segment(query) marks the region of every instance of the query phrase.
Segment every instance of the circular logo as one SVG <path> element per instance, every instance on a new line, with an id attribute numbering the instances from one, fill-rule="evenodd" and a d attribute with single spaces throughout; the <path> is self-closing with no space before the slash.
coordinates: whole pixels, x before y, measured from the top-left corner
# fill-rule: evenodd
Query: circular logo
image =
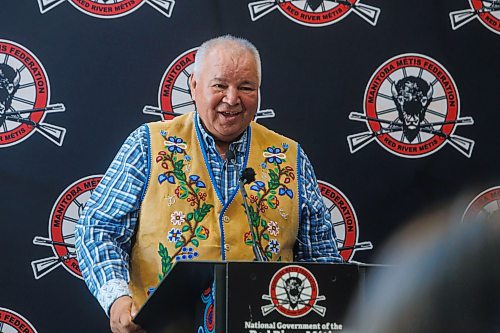
<path id="1" fill-rule="evenodd" d="M 133 12 L 142 6 L 145 2 L 145 0 L 70 0 L 71 4 L 81 11 L 89 15 L 100 18 L 114 18 L 123 16 Z"/>
<path id="2" fill-rule="evenodd" d="M 14 145 L 23 141 L 33 134 L 45 117 L 45 112 L 43 111 L 47 106 L 50 99 L 50 90 L 48 78 L 44 68 L 38 58 L 26 48 L 14 42 L 0 39 L 0 148 Z"/>
<path id="3" fill-rule="evenodd" d="M 388 151 L 398 156 L 410 158 L 420 158 L 431 154 L 441 149 L 445 142 L 449 141 L 453 144 L 459 144 L 458 139 L 453 136 L 459 116 L 460 102 L 457 88 L 451 76 L 443 66 L 432 58 L 418 54 L 402 54 L 388 60 L 375 71 L 367 85 L 364 97 L 364 109 L 368 126 L 379 144 Z"/>
<path id="4" fill-rule="evenodd" d="M 4 308 L 0 308 L 0 332 L 5 333 L 37 333 L 36 329 L 33 326 L 28 320 L 19 314 L 11 310 Z"/>
<path id="5" fill-rule="evenodd" d="M 469 0 L 470 5 L 472 9 L 476 12 L 480 22 L 486 27 L 490 30 L 500 35 L 500 3 L 497 1 L 489 1 L 473 0 Z"/>
<path id="6" fill-rule="evenodd" d="M 181 54 L 169 65 L 162 78 L 159 93 L 158 102 L 161 110 L 169 112 L 181 113 L 184 114 L 195 110 L 194 102 L 191 97 L 189 86 L 189 77 L 193 71 L 195 56 L 198 48 L 193 48 Z M 162 114 L 163 120 L 172 119 L 174 116 L 166 114 Z"/>
<path id="7" fill-rule="evenodd" d="M 75 182 L 63 191 L 56 201 L 51 213 L 50 218 L 49 237 L 54 243 L 52 247 L 55 255 L 59 258 L 63 258 L 62 263 L 67 270 L 75 276 L 81 278 L 81 274 L 76 257 L 76 253 L 74 248 L 75 240 L 74 229 L 83 210 L 84 204 L 90 197 L 93 191 L 97 186 L 103 176 L 95 175 L 83 178 Z"/>
<path id="8" fill-rule="evenodd" d="M 289 265 L 277 271 L 272 278 L 269 287 L 269 293 L 272 304 L 277 311 L 286 317 L 295 318 L 301 317 L 306 315 L 314 308 L 319 297 L 319 291 L 317 282 L 313 274 L 308 270 L 300 266 L 294 265 Z"/>
<path id="9" fill-rule="evenodd" d="M 352 7 L 349 4 L 353 5 L 360 0 L 348 0 L 343 3 L 319 0 L 314 1 L 289 1 L 279 2 L 278 8 L 281 12 L 283 14 L 295 22 L 306 26 L 319 27 L 329 25 L 338 22 L 347 16 L 350 12 Z"/>
<path id="10" fill-rule="evenodd" d="M 103 177 L 100 175 L 93 175 L 81 179 L 68 186 L 60 195 L 57 199 L 52 209 L 49 220 L 49 238 L 36 236 L 32 242 L 36 245 L 50 246 L 56 256 L 36 260 L 31 263 L 35 278 L 39 279 L 57 267 L 61 265 L 69 272 L 80 279 L 82 276 L 79 268 L 75 250 L 75 227 L 83 210 L 84 205 Z"/>
<path id="11" fill-rule="evenodd" d="M 497 187 L 492 187 L 482 192 L 473 199 L 466 209 L 463 216 L 463 221 L 468 221 L 468 222 L 477 220 L 486 221 L 493 221 L 500 218 L 500 186 L 495 186 Z"/>
<path id="12" fill-rule="evenodd" d="M 340 250 L 340 254 L 346 262 L 350 261 L 354 255 L 355 250 L 354 247 L 357 243 L 358 239 L 358 221 L 352 205 L 344 194 L 332 185 L 326 182 L 318 180 L 318 184 L 326 206 L 331 215 L 331 219 L 337 238 L 337 246 Z M 348 248 L 343 251 L 342 248 Z"/>
<path id="13" fill-rule="evenodd" d="M 316 0 L 265 0 L 248 3 L 251 19 L 255 21 L 271 12 L 276 8 L 286 17 L 299 24 L 312 27 L 320 27 L 332 24 L 338 22 L 348 15 L 351 11 L 357 14 L 361 18 L 375 27 L 380 13 L 380 9 L 375 7 L 363 4 L 358 0 L 338 0 L 334 1 Z"/>

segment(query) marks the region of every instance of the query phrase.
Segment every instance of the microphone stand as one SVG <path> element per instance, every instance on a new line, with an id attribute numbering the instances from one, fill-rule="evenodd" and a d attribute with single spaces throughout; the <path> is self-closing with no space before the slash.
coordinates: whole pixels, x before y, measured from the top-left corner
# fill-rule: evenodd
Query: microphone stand
<path id="1" fill-rule="evenodd" d="M 241 176 L 238 181 L 238 185 L 240 193 L 242 194 L 244 207 L 245 209 L 248 223 L 252 240 L 252 247 L 255 259 L 253 260 L 258 262 L 268 261 L 267 257 L 263 255 L 258 246 L 255 238 L 254 229 L 251 220 L 249 207 L 247 201 L 248 196 L 244 187 L 244 185 L 251 182 L 255 180 L 255 173 L 253 169 L 248 168 L 243 171 Z M 238 175 L 240 174 L 239 169 L 236 163 L 235 156 L 233 151 L 229 150 L 227 153 L 226 158 L 230 161 L 232 161 Z"/>
<path id="2" fill-rule="evenodd" d="M 254 229 L 251 221 L 249 207 L 248 208 L 247 197 L 248 197 L 246 191 L 244 187 L 245 181 L 242 176 L 239 181 L 238 183 L 240 191 L 242 194 L 243 198 L 243 202 L 245 209 L 249 226 L 252 239 L 252 244 L 253 252 L 255 257 L 255 261 L 268 261 L 267 257 L 263 256 L 263 255 L 257 245 L 256 239 L 255 238 Z"/>

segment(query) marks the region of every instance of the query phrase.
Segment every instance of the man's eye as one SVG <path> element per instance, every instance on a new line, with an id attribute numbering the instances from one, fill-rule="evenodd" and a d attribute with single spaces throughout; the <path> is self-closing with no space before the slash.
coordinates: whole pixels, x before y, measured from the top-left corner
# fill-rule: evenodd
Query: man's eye
<path id="1" fill-rule="evenodd" d="M 252 87 L 248 87 L 244 86 L 245 87 L 240 87 L 240 90 L 247 91 L 252 91 L 256 90 Z"/>
<path id="2" fill-rule="evenodd" d="M 224 89 L 225 87 L 225 85 L 221 84 L 214 84 L 213 87 L 219 89 Z"/>

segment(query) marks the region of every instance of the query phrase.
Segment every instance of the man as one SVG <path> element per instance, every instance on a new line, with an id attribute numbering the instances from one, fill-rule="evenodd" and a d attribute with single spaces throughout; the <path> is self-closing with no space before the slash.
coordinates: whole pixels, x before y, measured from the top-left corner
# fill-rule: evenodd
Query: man
<path id="1" fill-rule="evenodd" d="M 190 89 L 198 112 L 178 117 L 171 121 L 151 123 L 142 126 L 130 135 L 86 205 L 75 233 L 80 269 L 89 288 L 109 315 L 113 332 L 140 332 L 140 328 L 131 321 L 135 312 L 177 260 L 253 260 L 252 243 L 254 238 L 260 252 L 269 260 L 341 262 L 330 217 L 324 205 L 311 164 L 298 144 L 292 140 L 275 133 L 252 121 L 257 111 L 261 77 L 260 56 L 255 47 L 248 41 L 230 36 L 223 36 L 204 43 L 197 52 L 193 74 L 190 78 Z M 256 170 L 256 181 L 249 186 L 250 217 L 254 226 L 253 237 L 249 229 L 241 195 L 237 191 L 237 171 L 250 167 Z"/>

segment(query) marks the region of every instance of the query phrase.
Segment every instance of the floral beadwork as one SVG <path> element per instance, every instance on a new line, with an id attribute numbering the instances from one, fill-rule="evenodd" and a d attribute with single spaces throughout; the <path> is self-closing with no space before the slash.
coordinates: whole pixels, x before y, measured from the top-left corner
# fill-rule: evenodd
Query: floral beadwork
<path id="1" fill-rule="evenodd" d="M 281 164 L 286 157 L 286 155 L 282 152 L 281 148 L 277 148 L 273 147 L 268 147 L 266 151 L 264 151 L 264 157 L 266 157 L 266 162 L 268 163 L 272 163 Z"/>
<path id="2" fill-rule="evenodd" d="M 175 137 L 177 136 L 171 136 L 167 138 L 167 139 L 164 143 L 169 152 L 178 153 L 182 153 L 186 148 L 187 147 L 186 142 L 185 142 L 180 138 Z"/>
<path id="3" fill-rule="evenodd" d="M 169 230 L 168 235 L 168 240 L 171 242 L 175 242 L 181 239 L 181 234 L 182 234 L 180 229 L 177 228 L 173 228 Z"/>
<path id="4" fill-rule="evenodd" d="M 150 296 L 156 289 L 156 287 L 149 287 L 147 291 L 147 296 Z"/>
<path id="5" fill-rule="evenodd" d="M 280 246 L 279 242 L 275 239 L 271 239 L 269 243 L 269 250 L 272 252 L 277 254 L 279 252 Z"/>
<path id="6" fill-rule="evenodd" d="M 170 206 L 174 205 L 176 200 L 174 196 L 170 195 L 172 196 L 168 196 L 165 198 L 167 202 L 167 205 Z"/>
<path id="7" fill-rule="evenodd" d="M 280 204 L 280 196 L 285 196 L 293 200 L 294 194 L 292 189 L 288 187 L 292 180 L 295 180 L 295 174 L 294 170 L 291 166 L 285 165 L 286 159 L 286 154 L 290 145 L 283 143 L 281 147 L 271 146 L 266 148 L 262 154 L 264 160 L 260 165 L 262 169 L 262 180 L 257 180 L 252 183 L 250 187 L 251 192 L 249 196 L 250 202 L 249 211 L 253 235 L 258 246 L 261 250 L 269 259 L 273 259 L 273 255 L 277 255 L 280 250 L 280 245 L 277 239 L 270 239 L 270 235 L 277 237 L 279 233 L 279 227 L 278 222 L 268 220 L 263 217 L 268 209 L 278 209 L 280 215 L 283 216 Z M 244 234 L 244 243 L 248 245 L 253 245 L 252 234 L 250 231 Z"/>
<path id="8" fill-rule="evenodd" d="M 279 227 L 277 222 L 271 220 L 270 222 L 269 220 L 268 228 L 269 234 L 274 235 L 272 236 L 277 236 L 279 233 Z"/>
<path id="9" fill-rule="evenodd" d="M 206 185 L 201 179 L 199 175 L 192 174 L 188 176 L 186 173 L 192 158 L 186 154 L 187 144 L 182 138 L 175 136 L 169 136 L 165 129 L 159 132 L 164 140 L 164 150 L 159 151 L 155 159 L 156 163 L 160 165 L 164 170 L 158 177 L 159 185 L 165 182 L 177 185 L 174 191 L 176 197 L 181 200 L 186 200 L 192 208 L 192 211 L 185 213 L 181 211 L 174 211 L 171 215 L 170 222 L 175 226 L 180 227 L 170 229 L 167 235 L 168 242 L 174 243 L 175 250 L 173 254 L 169 254 L 168 249 L 160 241 L 158 252 L 161 258 L 162 272 L 158 277 L 161 281 L 172 267 L 174 260 L 188 260 L 198 257 L 199 253 L 193 249 L 200 245 L 200 241 L 206 240 L 209 236 L 210 232 L 206 227 L 201 224 L 214 205 L 205 202 L 208 193 L 204 192 Z"/>
<path id="10" fill-rule="evenodd" d="M 197 251 L 196 251 L 191 247 L 183 247 L 176 257 L 176 260 L 191 260 L 198 256 L 199 255 Z"/>
<path id="11" fill-rule="evenodd" d="M 174 211 L 171 215 L 171 223 L 174 225 L 180 225 L 185 222 L 185 216 L 183 212 L 179 211 Z"/>

